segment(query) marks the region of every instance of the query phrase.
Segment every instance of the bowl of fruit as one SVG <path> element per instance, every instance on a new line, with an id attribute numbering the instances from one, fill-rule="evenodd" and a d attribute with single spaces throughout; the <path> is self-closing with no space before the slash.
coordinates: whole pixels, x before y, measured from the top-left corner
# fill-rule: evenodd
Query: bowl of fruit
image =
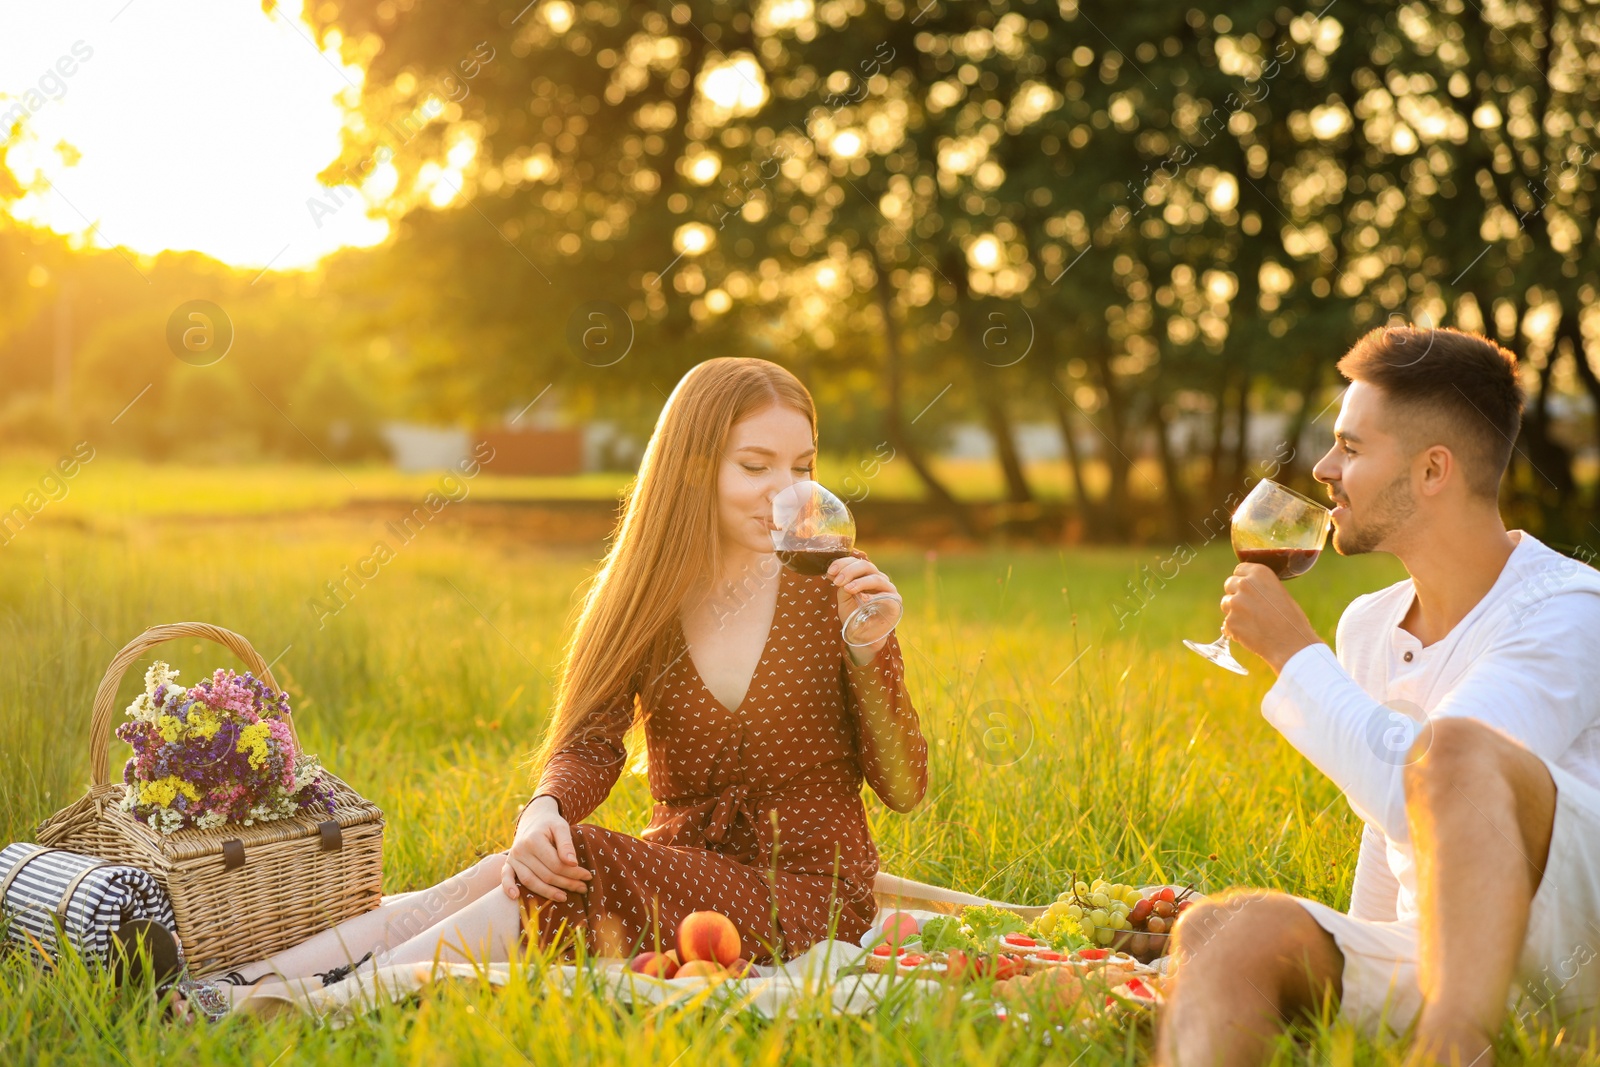
<path id="1" fill-rule="evenodd" d="M 1169 954 L 1172 928 L 1180 914 L 1200 897 L 1192 887 L 1164 886 L 1139 887 L 1097 879 L 1092 882 L 1076 881 L 1052 904 L 1038 921 L 1039 929 L 1047 935 L 1070 919 L 1091 944 L 1127 954 L 1145 963 Z"/>

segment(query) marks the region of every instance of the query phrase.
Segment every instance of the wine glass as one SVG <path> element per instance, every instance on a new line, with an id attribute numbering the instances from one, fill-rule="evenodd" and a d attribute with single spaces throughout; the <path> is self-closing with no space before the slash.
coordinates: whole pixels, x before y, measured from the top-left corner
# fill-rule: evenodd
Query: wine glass
<path id="1" fill-rule="evenodd" d="M 1236 556 L 1241 562 L 1260 563 L 1269 567 L 1284 581 L 1307 572 L 1317 560 L 1330 527 L 1331 513 L 1326 507 L 1304 495 L 1268 479 L 1261 479 L 1232 514 L 1231 539 Z M 1229 640 L 1225 632 L 1215 643 L 1203 644 L 1185 639 L 1183 643 L 1195 652 L 1222 667 L 1241 675 L 1250 673 L 1231 655 Z"/>
<path id="2" fill-rule="evenodd" d="M 792 571 L 810 576 L 823 575 L 834 560 L 850 556 L 856 536 L 855 520 L 843 502 L 816 481 L 798 481 L 774 496 L 771 535 L 778 559 Z M 896 592 L 858 595 L 859 607 L 843 622 L 842 635 L 846 644 L 856 649 L 872 646 L 894 629 L 903 614 L 903 600 Z"/>

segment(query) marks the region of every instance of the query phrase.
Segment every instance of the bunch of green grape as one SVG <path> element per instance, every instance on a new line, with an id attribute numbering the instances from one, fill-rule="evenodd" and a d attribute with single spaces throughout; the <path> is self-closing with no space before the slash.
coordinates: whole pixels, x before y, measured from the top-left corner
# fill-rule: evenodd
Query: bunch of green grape
<path id="1" fill-rule="evenodd" d="M 1137 887 L 1120 883 L 1110 883 L 1098 878 L 1091 883 L 1077 880 L 1072 889 L 1063 892 L 1047 911 L 1045 920 L 1055 913 L 1054 924 L 1059 924 L 1063 918 L 1070 918 L 1076 922 L 1085 937 L 1099 946 L 1109 946 L 1120 932 L 1130 930 L 1129 912 L 1143 897 Z M 1040 921 L 1040 929 L 1044 929 L 1044 920 Z"/>
<path id="2" fill-rule="evenodd" d="M 1059 900 L 1050 905 L 1044 914 L 1036 920 L 1035 927 L 1042 936 L 1053 941 L 1061 937 L 1082 934 L 1082 928 L 1077 919 L 1069 913 L 1069 906 L 1067 902 Z M 1073 908 L 1080 916 L 1082 912 L 1082 908 Z"/>

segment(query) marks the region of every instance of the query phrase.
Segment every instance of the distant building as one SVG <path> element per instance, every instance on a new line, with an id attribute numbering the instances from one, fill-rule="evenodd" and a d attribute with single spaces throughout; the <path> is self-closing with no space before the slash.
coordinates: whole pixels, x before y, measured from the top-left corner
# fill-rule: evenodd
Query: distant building
<path id="1" fill-rule="evenodd" d="M 600 421 L 569 427 L 558 426 L 548 417 L 537 421 L 528 418 L 496 429 L 473 431 L 463 427 L 443 427 L 395 421 L 384 424 L 380 431 L 397 469 L 410 472 L 456 469 L 463 462 L 469 460 L 480 441 L 494 449 L 494 459 L 483 467 L 489 473 L 512 476 L 567 476 L 595 470 L 636 469 L 642 449 L 632 436 L 622 433 L 615 423 Z"/>
<path id="2" fill-rule="evenodd" d="M 380 427 L 380 435 L 389 447 L 396 468 L 405 472 L 429 471 L 447 469 L 458 469 L 459 464 L 470 459 L 473 445 L 468 429 L 457 427 L 437 427 L 401 422 L 389 422 Z"/>
<path id="3" fill-rule="evenodd" d="M 531 428 L 505 429 L 486 431 L 481 436 L 494 450 L 494 459 L 485 466 L 491 473 L 516 476 L 557 476 L 579 474 L 585 469 L 584 435 L 581 428 Z"/>
<path id="4" fill-rule="evenodd" d="M 1012 428 L 1019 458 L 1025 462 L 1058 460 L 1065 455 L 1059 423 L 1046 421 L 1017 422 Z M 952 459 L 991 460 L 997 455 L 994 440 L 987 427 L 974 421 L 952 425 L 947 432 L 947 444 L 939 454 Z M 1196 412 L 1183 412 L 1162 424 L 1176 455 L 1187 457 L 1211 445 L 1210 415 Z M 1248 427 L 1247 455 L 1258 458 L 1275 456 L 1293 419 L 1282 412 L 1252 412 Z M 1075 442 L 1081 457 L 1098 459 L 1106 448 L 1106 440 L 1081 414 L 1075 417 Z M 1320 449 L 1331 443 L 1331 411 L 1318 425 L 1305 427 L 1301 447 L 1321 441 Z M 1154 430 L 1145 429 L 1132 450 L 1137 455 L 1154 454 Z M 1224 431 L 1224 447 L 1232 448 L 1234 434 Z"/>

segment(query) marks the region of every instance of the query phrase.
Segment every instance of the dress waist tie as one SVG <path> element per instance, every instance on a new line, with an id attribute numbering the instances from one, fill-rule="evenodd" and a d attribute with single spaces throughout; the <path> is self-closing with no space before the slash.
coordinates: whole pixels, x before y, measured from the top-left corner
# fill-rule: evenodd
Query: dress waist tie
<path id="1" fill-rule="evenodd" d="M 715 795 L 682 797 L 662 803 L 664 807 L 685 813 L 704 814 L 703 836 L 708 843 L 721 844 L 726 841 L 739 815 L 743 814 L 753 827 L 757 818 L 759 801 L 765 798 L 765 794 L 754 793 L 746 783 L 736 783 L 723 789 Z"/>

